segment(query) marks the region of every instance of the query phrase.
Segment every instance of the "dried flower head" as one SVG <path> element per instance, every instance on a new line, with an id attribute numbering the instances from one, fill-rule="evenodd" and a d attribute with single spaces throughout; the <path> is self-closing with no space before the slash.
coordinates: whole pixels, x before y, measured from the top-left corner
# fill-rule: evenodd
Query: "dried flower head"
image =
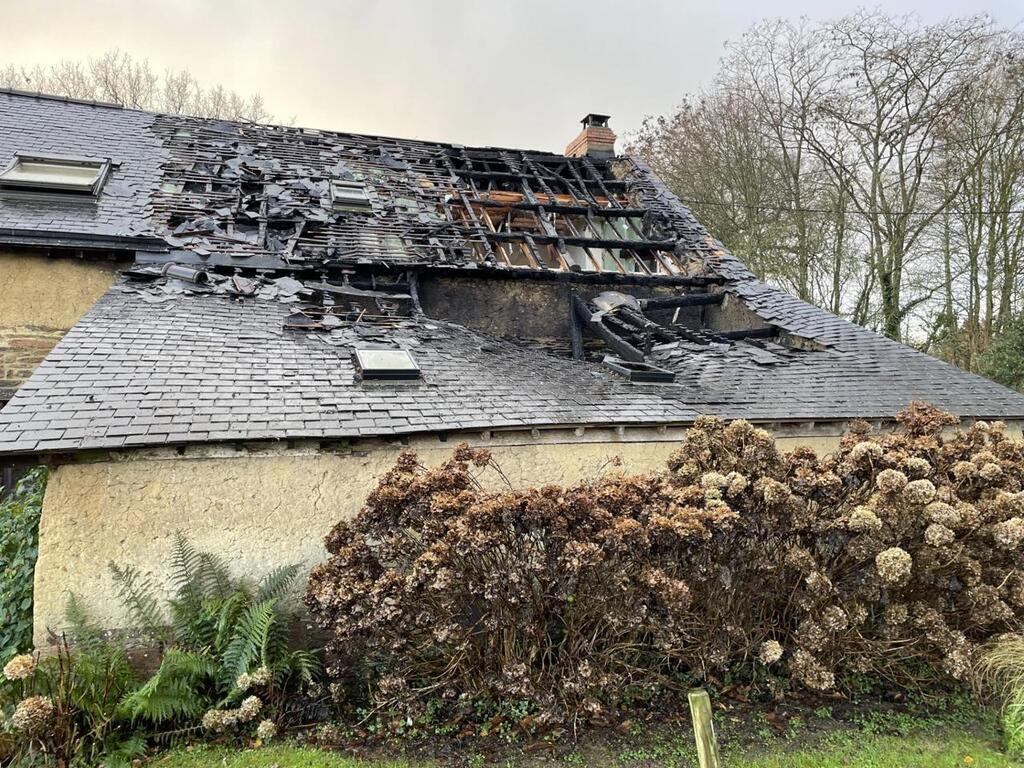
<path id="1" fill-rule="evenodd" d="M 777 640 L 769 640 L 762 643 L 759 650 L 758 657 L 759 661 L 768 667 L 781 659 L 784 653 L 784 648 Z"/>
<path id="2" fill-rule="evenodd" d="M 893 547 L 880 552 L 875 558 L 876 571 L 884 584 L 891 586 L 900 586 L 905 584 L 909 581 L 912 571 L 912 556 L 900 547 Z"/>
<path id="3" fill-rule="evenodd" d="M 882 492 L 889 495 L 900 493 L 906 486 L 908 482 L 907 476 L 898 470 L 890 469 L 880 471 L 876 478 L 876 486 Z"/>
<path id="4" fill-rule="evenodd" d="M 14 657 L 3 667 L 3 674 L 6 679 L 10 681 L 18 681 L 28 679 L 35 673 L 37 665 L 35 657 L 30 654 L 22 654 Z"/>
<path id="5" fill-rule="evenodd" d="M 262 709 L 263 704 L 260 698 L 256 696 L 249 696 L 243 701 L 238 709 L 240 721 L 245 722 L 251 721 L 259 714 Z"/>
<path id="6" fill-rule="evenodd" d="M 851 512 L 847 521 L 847 527 L 852 531 L 860 533 L 872 533 L 880 531 L 884 525 L 881 520 L 870 507 L 858 506 Z"/>
<path id="7" fill-rule="evenodd" d="M 276 725 L 271 719 L 264 719 L 258 724 L 256 731 L 256 736 L 263 741 L 268 741 L 274 738 L 277 734 L 278 730 Z"/>
<path id="8" fill-rule="evenodd" d="M 729 482 L 726 476 L 718 472 L 706 472 L 701 476 L 700 481 L 701 486 L 706 489 L 722 489 L 728 486 Z"/>
<path id="9" fill-rule="evenodd" d="M 258 668 L 254 671 L 241 674 L 236 680 L 235 687 L 242 691 L 249 691 L 251 688 L 264 686 L 270 683 L 272 679 L 272 675 L 270 670 L 266 666 Z"/>
<path id="10" fill-rule="evenodd" d="M 941 501 L 934 501 L 926 506 L 925 513 L 932 522 L 942 525 L 950 529 L 955 530 L 961 525 L 962 517 L 959 511 L 949 504 Z"/>
<path id="11" fill-rule="evenodd" d="M 921 478 L 925 477 L 931 473 L 933 469 L 931 464 L 928 460 L 921 457 L 914 456 L 910 456 L 903 460 L 902 466 L 905 472 L 909 475 L 916 478 Z"/>
<path id="12" fill-rule="evenodd" d="M 936 491 L 934 484 L 929 479 L 919 479 L 908 482 L 903 489 L 903 497 L 908 503 L 916 505 L 926 505 L 934 499 Z"/>
<path id="13" fill-rule="evenodd" d="M 950 544 L 955 540 L 955 536 L 954 532 L 945 526 L 938 523 L 932 523 L 925 528 L 924 539 L 929 545 L 935 547 L 941 547 Z"/>
<path id="14" fill-rule="evenodd" d="M 42 735 L 52 723 L 54 717 L 55 709 L 53 702 L 49 697 L 36 695 L 22 700 L 17 706 L 11 718 L 11 724 L 14 729 L 28 736 L 33 737 Z"/>
<path id="15" fill-rule="evenodd" d="M 851 459 L 858 462 L 871 460 L 879 458 L 883 455 L 883 449 L 881 445 L 871 440 L 865 440 L 854 445 L 850 450 L 849 455 Z"/>
<path id="16" fill-rule="evenodd" d="M 1003 549 L 1012 550 L 1016 549 L 1024 538 L 1024 519 L 1017 517 L 1013 517 L 992 526 L 991 528 L 993 539 L 997 546 Z"/>

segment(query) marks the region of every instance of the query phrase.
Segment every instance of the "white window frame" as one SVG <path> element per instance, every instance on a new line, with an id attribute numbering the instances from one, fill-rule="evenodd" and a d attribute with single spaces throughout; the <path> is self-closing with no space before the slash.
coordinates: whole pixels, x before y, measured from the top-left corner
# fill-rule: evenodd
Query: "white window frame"
<path id="1" fill-rule="evenodd" d="M 12 161 L 0 174 L 0 189 L 66 193 L 97 197 L 108 177 L 112 163 L 107 159 L 76 157 L 17 152 Z M 26 163 L 67 168 L 90 168 L 96 171 L 93 181 L 88 184 L 69 184 L 39 179 L 30 179 L 11 178 L 10 174 Z"/>

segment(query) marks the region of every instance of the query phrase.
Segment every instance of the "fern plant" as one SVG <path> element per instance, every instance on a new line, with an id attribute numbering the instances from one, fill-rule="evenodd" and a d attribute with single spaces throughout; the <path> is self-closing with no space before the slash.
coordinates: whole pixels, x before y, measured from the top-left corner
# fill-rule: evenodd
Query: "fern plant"
<path id="1" fill-rule="evenodd" d="M 300 569 L 297 564 L 274 569 L 255 585 L 233 577 L 223 560 L 213 553 L 199 551 L 178 531 L 171 559 L 171 584 L 173 595 L 162 608 L 153 582 L 133 567 L 111 564 L 111 572 L 135 630 L 164 648 L 162 663 L 153 677 L 123 700 L 124 716 L 166 727 L 190 722 L 208 709 L 232 706 L 247 694 L 237 683 L 243 675 L 259 670 L 266 697 L 271 700 L 297 685 L 312 683 L 319 665 L 313 652 L 289 649 L 287 630 L 293 615 L 287 608 L 287 598 Z"/>

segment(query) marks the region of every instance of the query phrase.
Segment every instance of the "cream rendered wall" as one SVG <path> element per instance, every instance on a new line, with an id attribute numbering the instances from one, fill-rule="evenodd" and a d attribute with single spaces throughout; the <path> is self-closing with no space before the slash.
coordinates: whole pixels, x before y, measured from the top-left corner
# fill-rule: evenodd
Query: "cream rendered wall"
<path id="1" fill-rule="evenodd" d="M 83 598 L 95 618 L 108 628 L 124 627 L 124 616 L 108 570 L 108 563 L 133 564 L 160 585 L 168 584 L 168 561 L 175 531 L 182 530 L 198 547 L 219 553 L 230 561 L 238 574 L 261 575 L 276 565 L 298 562 L 310 567 L 324 558 L 323 537 L 338 520 L 354 516 L 381 474 L 390 468 L 403 446 L 397 443 L 362 443 L 340 452 L 279 448 L 262 453 L 211 448 L 180 456 L 173 452 L 154 452 L 55 466 L 45 496 L 35 580 L 35 643 L 43 646 L 49 630 L 62 628 L 64 604 L 69 591 Z M 609 469 L 612 456 L 622 457 L 622 471 L 639 472 L 661 468 L 683 432 L 627 429 L 628 438 L 612 430 L 588 430 L 583 437 L 570 430 L 515 433 L 518 437 L 498 433 L 468 442 L 490 447 L 506 476 L 517 486 L 571 482 L 594 477 Z M 424 438 L 409 442 L 427 465 L 434 465 L 448 457 L 455 442 Z M 831 449 L 839 438 L 834 434 L 779 438 L 782 448 L 806 443 L 820 451 Z M 499 481 L 493 473 L 483 481 L 493 485 Z"/>
<path id="2" fill-rule="evenodd" d="M 0 392 L 17 389 L 59 340 L 117 279 L 117 267 L 113 263 L 63 258 L 53 258 L 27 252 L 0 251 Z"/>

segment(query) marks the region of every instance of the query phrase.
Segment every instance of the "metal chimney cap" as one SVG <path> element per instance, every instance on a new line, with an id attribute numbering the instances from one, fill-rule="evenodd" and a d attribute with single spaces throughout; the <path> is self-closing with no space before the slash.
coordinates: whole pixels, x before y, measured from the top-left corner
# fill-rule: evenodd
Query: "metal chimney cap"
<path id="1" fill-rule="evenodd" d="M 611 116 L 595 113 L 590 113 L 582 118 L 581 123 L 585 126 L 608 127 L 608 122 Z"/>

